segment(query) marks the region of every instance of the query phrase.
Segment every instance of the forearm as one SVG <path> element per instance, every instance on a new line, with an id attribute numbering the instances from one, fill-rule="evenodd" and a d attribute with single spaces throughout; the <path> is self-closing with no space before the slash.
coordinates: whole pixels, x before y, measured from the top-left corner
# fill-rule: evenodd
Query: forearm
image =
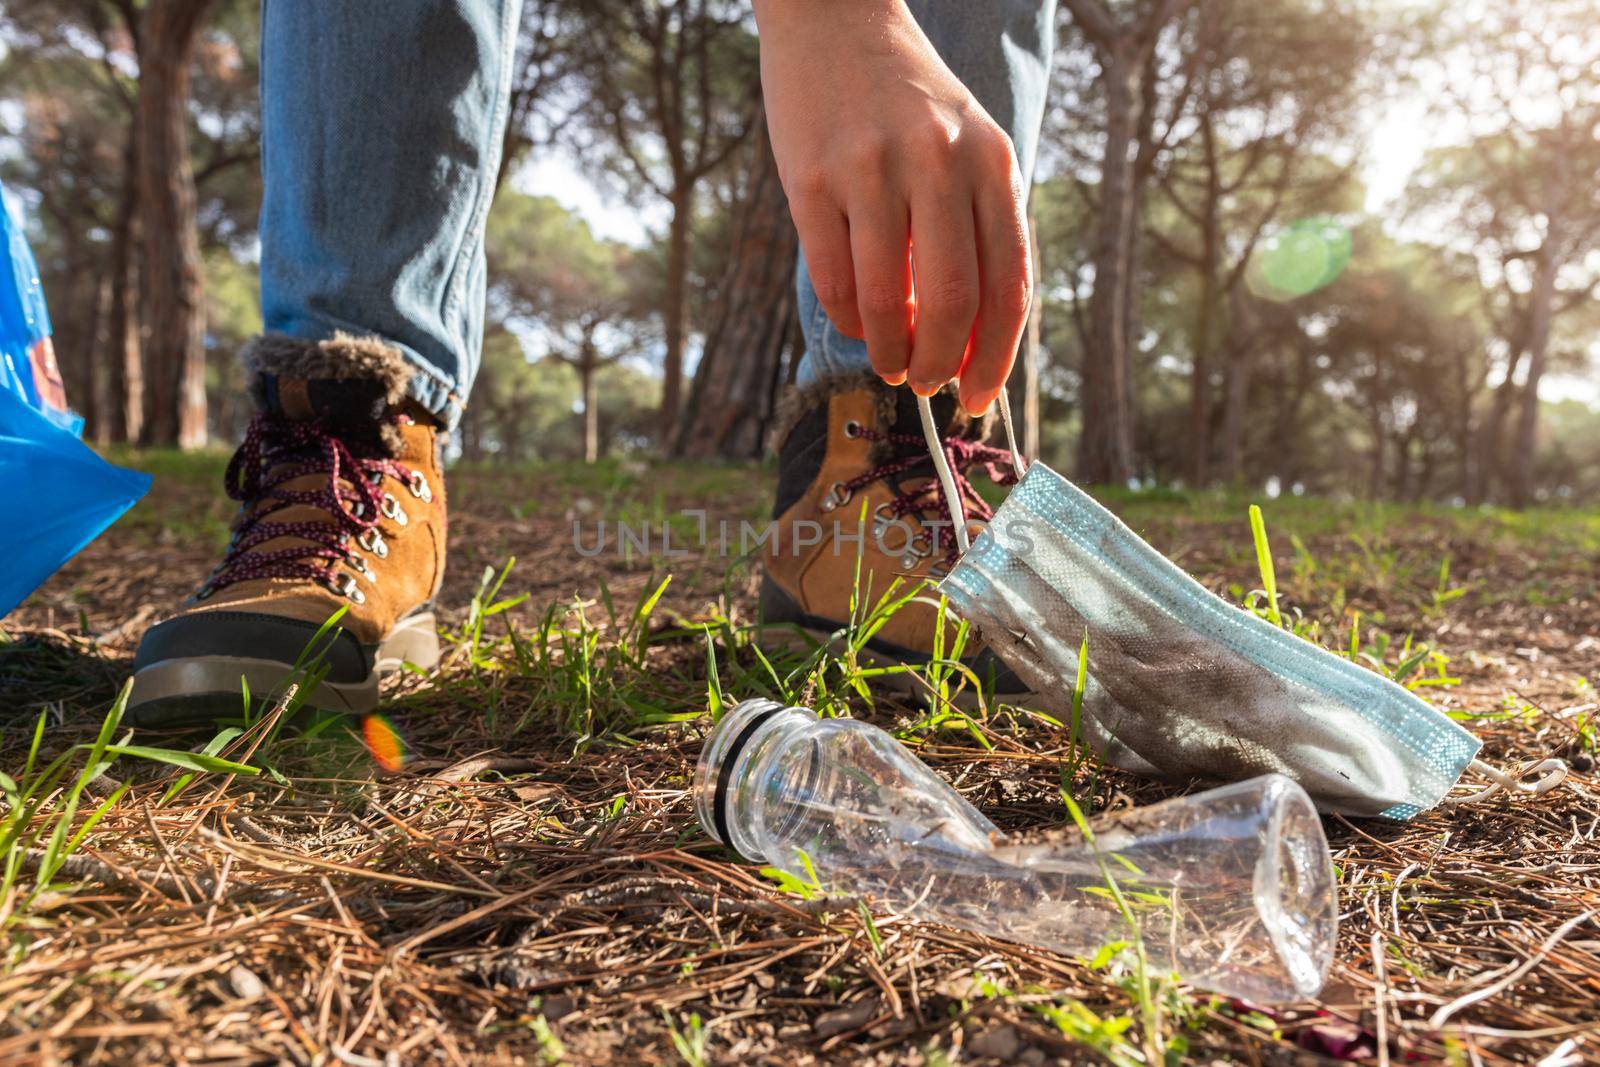
<path id="1" fill-rule="evenodd" d="M 760 32 L 781 31 L 785 26 L 799 23 L 836 22 L 842 18 L 869 20 L 908 13 L 904 0 L 751 0 Z"/>

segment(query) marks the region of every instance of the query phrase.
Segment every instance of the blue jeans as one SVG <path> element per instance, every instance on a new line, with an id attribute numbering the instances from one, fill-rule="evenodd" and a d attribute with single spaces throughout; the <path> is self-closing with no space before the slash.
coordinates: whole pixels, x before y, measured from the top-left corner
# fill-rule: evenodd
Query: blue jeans
<path id="1" fill-rule="evenodd" d="M 266 330 L 319 341 L 338 331 L 380 336 L 400 349 L 416 369 L 410 394 L 450 428 L 458 422 L 480 361 L 486 277 L 483 237 L 500 161 L 522 0 L 264 0 L 262 82 L 264 200 L 260 224 L 262 310 Z M 1013 138 L 1024 175 L 1031 173 L 1044 102 L 1056 0 L 910 0 L 915 16 L 948 64 Z M 802 381 L 869 368 L 864 344 L 834 331 L 817 302 L 801 263 L 799 287 L 807 351 L 798 372 Z"/>

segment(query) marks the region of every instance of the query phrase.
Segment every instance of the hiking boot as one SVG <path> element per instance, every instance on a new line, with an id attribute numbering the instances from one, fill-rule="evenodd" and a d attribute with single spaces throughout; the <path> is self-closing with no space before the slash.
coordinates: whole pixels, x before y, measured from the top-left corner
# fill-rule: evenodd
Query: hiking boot
<path id="1" fill-rule="evenodd" d="M 860 611 L 869 610 L 899 576 L 903 581 L 895 597 L 946 576 L 959 552 L 918 414 L 915 395 L 908 388 L 891 388 L 872 375 L 852 375 L 829 380 L 788 395 L 774 419 L 779 472 L 773 529 L 764 548 L 760 617 L 767 628 L 788 623 L 821 642 L 830 641 L 849 621 L 860 554 Z M 953 388 L 932 398 L 936 424 L 944 428 L 945 450 L 971 519 L 987 520 L 993 512 L 962 474 L 976 464 L 1003 485 L 1014 480 L 1009 453 L 982 443 L 988 426 L 961 413 Z M 925 664 L 932 655 L 937 624 L 937 597 L 923 596 L 901 605 L 868 642 L 867 649 L 882 661 Z M 1028 690 L 992 652 L 969 641 L 962 660 L 1001 700 L 1022 697 Z M 952 650 L 955 626 L 947 620 L 943 649 Z"/>
<path id="2" fill-rule="evenodd" d="M 240 506 L 225 557 L 176 614 L 147 631 L 137 653 L 127 719 L 135 726 L 182 726 L 239 713 L 242 677 L 257 698 L 282 688 L 319 628 L 342 607 L 346 614 L 317 644 L 329 674 L 305 699 L 308 706 L 343 712 L 367 712 L 379 704 L 379 676 L 406 661 L 430 669 L 440 658 L 433 604 L 445 566 L 446 527 L 439 433 L 431 418 L 402 398 L 412 371 L 398 351 L 379 341 L 342 335 L 317 343 L 269 334 L 241 355 L 257 413 L 226 471 L 225 490 Z"/>

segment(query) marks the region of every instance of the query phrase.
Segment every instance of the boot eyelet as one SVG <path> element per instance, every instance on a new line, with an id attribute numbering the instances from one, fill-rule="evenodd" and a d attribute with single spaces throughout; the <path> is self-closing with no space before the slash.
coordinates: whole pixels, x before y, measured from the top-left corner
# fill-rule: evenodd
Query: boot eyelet
<path id="1" fill-rule="evenodd" d="M 208 585 L 199 589 L 193 596 L 193 600 L 197 602 L 203 601 L 210 598 L 214 593 L 214 588 Z"/>
<path id="2" fill-rule="evenodd" d="M 420 471 L 412 471 L 408 483 L 408 487 L 413 496 L 425 502 L 431 502 L 433 497 L 430 486 L 424 474 Z"/>
<path id="3" fill-rule="evenodd" d="M 861 436 L 861 432 L 863 428 L 860 423 L 853 419 L 848 421 L 844 424 L 843 431 L 845 438 L 856 438 Z"/>
<path id="4" fill-rule="evenodd" d="M 365 595 L 357 585 L 355 577 L 350 575 L 345 575 L 342 582 L 330 584 L 332 591 L 347 598 L 357 605 L 365 603 Z"/>
<path id="5" fill-rule="evenodd" d="M 843 482 L 835 482 L 822 502 L 821 507 L 823 511 L 832 511 L 842 506 L 848 502 L 853 494 L 853 490 Z"/>
<path id="6" fill-rule="evenodd" d="M 364 549 L 372 553 L 379 559 L 387 558 L 389 549 L 386 542 L 376 528 L 366 528 L 357 538 L 357 543 Z"/>
<path id="7" fill-rule="evenodd" d="M 408 525 L 409 519 L 406 513 L 399 505 L 397 500 L 390 494 L 385 493 L 382 499 L 381 508 L 382 513 L 400 526 Z"/>
<path id="8" fill-rule="evenodd" d="M 357 556 L 350 557 L 350 565 L 357 575 L 366 579 L 370 582 L 376 584 L 376 575 L 368 565 L 364 558 Z"/>

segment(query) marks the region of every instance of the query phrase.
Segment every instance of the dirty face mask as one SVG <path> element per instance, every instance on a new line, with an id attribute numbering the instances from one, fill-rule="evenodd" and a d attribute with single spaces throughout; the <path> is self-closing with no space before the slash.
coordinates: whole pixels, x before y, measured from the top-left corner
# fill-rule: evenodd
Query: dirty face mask
<path id="1" fill-rule="evenodd" d="M 1069 722 L 1081 645 L 1087 640 L 1087 682 L 1081 708 L 1080 736 L 1117 767 L 1166 778 L 1241 779 L 1275 771 L 1296 780 L 1324 810 L 1405 820 L 1443 801 L 1469 766 L 1476 766 L 1497 783 L 1475 800 L 1506 788 L 1540 793 L 1558 783 L 1566 768 L 1555 759 L 1539 764 L 1539 784 L 1526 786 L 1475 761 L 1480 743 L 1472 734 L 1399 685 L 1224 602 L 1174 565 L 1084 492 L 1041 463 L 1023 464 L 1001 397 L 1002 413 L 1018 470 L 1027 472 L 937 589 L 1036 694 L 1035 704 Z M 943 464 L 931 418 L 925 414 L 924 428 L 943 481 Z M 966 533 L 952 485 L 944 486 L 958 532 Z"/>

